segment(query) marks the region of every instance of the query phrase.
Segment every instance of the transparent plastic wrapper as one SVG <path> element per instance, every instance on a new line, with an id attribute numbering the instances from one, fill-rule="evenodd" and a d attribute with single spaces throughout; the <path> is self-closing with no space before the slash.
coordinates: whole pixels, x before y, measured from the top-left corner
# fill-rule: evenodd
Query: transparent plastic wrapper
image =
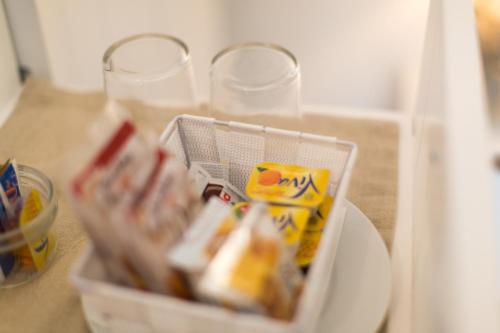
<path id="1" fill-rule="evenodd" d="M 169 263 L 184 274 L 189 283 L 189 287 L 193 294 L 199 298 L 197 287 L 199 280 L 207 267 L 227 238 L 237 226 L 238 222 L 228 204 L 216 197 L 212 197 L 197 218 L 191 225 L 184 237 L 168 254 Z"/>
<path id="2" fill-rule="evenodd" d="M 276 205 L 268 205 L 268 213 L 271 217 L 274 225 L 281 235 L 290 255 L 294 256 L 298 249 L 310 216 L 310 210 L 306 208 L 300 207 Z M 240 219 L 242 219 L 250 208 L 252 204 L 248 202 L 241 202 L 233 206 L 234 214 Z"/>
<path id="3" fill-rule="evenodd" d="M 69 190 L 72 204 L 91 237 L 109 275 L 117 282 L 138 288 L 163 293 L 185 294 L 176 275 L 168 266 L 165 260 L 165 254 L 169 247 L 181 237 L 189 222 L 199 209 L 200 201 L 188 180 L 186 167 L 171 157 L 168 152 L 146 141 L 138 135 L 134 125 L 126 120 L 116 127 L 110 126 L 112 134 L 101 136 L 107 138 L 101 145 L 100 150 L 90 161 L 73 179 Z"/>
<path id="4" fill-rule="evenodd" d="M 207 299 L 224 306 L 242 311 L 264 314 L 277 319 L 288 320 L 292 318 L 297 300 L 304 284 L 302 274 L 287 251 L 280 235 L 274 226 L 265 204 L 255 203 L 244 217 L 239 228 L 232 233 L 209 265 L 199 284 L 199 291 Z"/>

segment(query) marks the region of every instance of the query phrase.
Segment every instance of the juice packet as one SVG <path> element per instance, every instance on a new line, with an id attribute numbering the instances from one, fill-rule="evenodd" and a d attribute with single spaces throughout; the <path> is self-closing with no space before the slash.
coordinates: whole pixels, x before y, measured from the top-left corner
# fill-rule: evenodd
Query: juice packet
<path id="1" fill-rule="evenodd" d="M 328 219 L 334 200 L 332 196 L 328 195 L 319 207 L 317 212 L 309 219 L 306 226 L 294 261 L 301 267 L 307 267 L 312 264 L 318 247 L 322 237 L 324 229 Z"/>
<path id="2" fill-rule="evenodd" d="M 270 202 L 276 204 L 301 206 L 315 210 L 323 200 L 327 193 L 330 171 L 326 169 L 310 168 L 294 165 L 289 165 L 267 162 L 256 164 L 251 173 L 247 184 L 246 191 L 247 195 L 253 200 Z"/>
<path id="3" fill-rule="evenodd" d="M 212 197 L 196 220 L 191 224 L 184 237 L 167 255 L 170 264 L 185 274 L 190 284 L 189 288 L 196 294 L 196 287 L 199 279 L 212 259 L 216 254 L 227 238 L 238 225 L 238 221 L 232 213 L 229 205 L 216 197 Z"/>
<path id="4" fill-rule="evenodd" d="M 310 216 L 310 210 L 306 208 L 301 207 L 274 205 L 268 205 L 268 212 L 272 219 L 273 223 L 282 236 L 285 244 L 289 250 L 290 254 L 295 255 L 299 246 L 304 231 Z M 251 204 L 247 202 L 237 203 L 233 208 L 234 214 L 241 219 L 251 207 Z"/>
<path id="5" fill-rule="evenodd" d="M 253 205 L 241 222 L 241 226 L 232 233 L 213 259 L 209 265 L 199 284 L 199 291 L 207 299 L 230 308 L 248 312 L 265 314 L 274 318 L 288 320 L 293 316 L 295 305 L 303 284 L 302 275 L 287 252 L 280 236 L 273 224 L 268 214 L 266 205 L 258 203 Z"/>
<path id="6" fill-rule="evenodd" d="M 27 248 L 31 258 L 37 270 L 40 271 L 45 267 L 47 261 L 52 254 L 55 246 L 55 237 L 50 233 L 41 237 L 37 236 L 33 236 L 30 232 L 22 228 L 23 234 L 26 239 L 28 244 Z M 32 189 L 26 198 L 25 203 L 21 211 L 19 223 L 21 227 L 27 226 L 43 209 L 43 205 L 38 190 Z"/>

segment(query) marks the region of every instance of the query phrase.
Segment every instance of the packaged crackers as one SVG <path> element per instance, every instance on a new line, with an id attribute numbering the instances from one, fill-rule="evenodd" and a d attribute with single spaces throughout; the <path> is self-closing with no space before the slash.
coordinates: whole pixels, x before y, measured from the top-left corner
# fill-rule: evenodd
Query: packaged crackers
<path id="1" fill-rule="evenodd" d="M 207 299 L 218 304 L 237 310 L 264 314 L 274 318 L 288 320 L 293 316 L 296 302 L 302 288 L 303 279 L 302 275 L 287 252 L 281 238 L 268 214 L 266 205 L 258 203 L 252 206 L 241 222 L 240 226 L 234 230 L 209 265 L 199 284 L 199 292 Z"/>
<path id="2" fill-rule="evenodd" d="M 199 200 L 188 179 L 186 167 L 172 158 L 162 149 L 146 143 L 137 134 L 134 126 L 126 120 L 116 130 L 97 155 L 73 180 L 70 191 L 72 202 L 80 218 L 84 224 L 110 276 L 118 282 L 139 288 L 162 293 L 175 293 L 184 294 L 176 275 L 169 268 L 165 259 L 165 253 L 182 235 L 190 220 L 199 210 Z"/>
<path id="3" fill-rule="evenodd" d="M 274 225 L 281 235 L 285 244 L 291 255 L 295 255 L 298 249 L 304 231 L 308 222 L 310 214 L 310 210 L 306 208 L 289 206 L 269 205 L 268 208 L 268 213 L 272 219 Z M 247 202 L 243 202 L 235 205 L 233 209 L 235 213 L 241 220 L 251 206 L 251 204 Z"/>
<path id="4" fill-rule="evenodd" d="M 238 222 L 231 210 L 229 205 L 216 197 L 212 197 L 194 222 L 190 226 L 183 239 L 169 252 L 168 257 L 170 264 L 177 269 L 181 271 L 189 282 L 189 287 L 194 294 L 198 294 L 197 289 L 197 285 L 201 276 L 212 259 L 231 233 L 237 226 Z"/>

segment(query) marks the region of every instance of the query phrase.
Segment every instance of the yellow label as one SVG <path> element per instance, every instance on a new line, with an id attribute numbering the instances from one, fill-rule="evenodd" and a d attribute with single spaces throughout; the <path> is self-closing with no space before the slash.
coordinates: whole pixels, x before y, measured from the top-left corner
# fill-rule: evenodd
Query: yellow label
<path id="1" fill-rule="evenodd" d="M 332 196 L 327 196 L 323 202 L 319 207 L 315 215 L 310 218 L 306 226 L 294 261 L 300 266 L 303 267 L 311 264 L 316 254 L 316 252 L 322 237 L 324 228 L 331 210 L 334 200 Z"/>
<path id="2" fill-rule="evenodd" d="M 55 240 L 52 234 L 45 235 L 41 237 L 36 237 L 33 239 L 23 231 L 26 238 L 31 239 L 28 243 L 28 246 L 36 268 L 39 271 L 43 269 L 48 259 L 52 253 L 55 244 Z M 25 226 L 38 215 L 44 209 L 41 201 L 39 192 L 35 189 L 32 189 L 27 198 L 20 214 L 20 226 Z"/>
<path id="3" fill-rule="evenodd" d="M 257 235 L 253 235 L 252 239 L 248 245 L 244 250 L 233 268 L 229 281 L 230 287 L 235 289 L 252 299 L 256 300 L 260 300 L 265 297 L 266 289 L 269 278 L 275 272 L 279 255 L 279 249 L 278 245 L 274 239 L 269 239 L 263 238 Z"/>
<path id="4" fill-rule="evenodd" d="M 310 214 L 310 210 L 302 207 L 292 207 L 271 205 L 269 208 L 269 212 L 273 220 L 273 222 L 282 235 L 286 245 L 289 246 L 295 246 L 299 243 L 309 218 Z"/>
<path id="5" fill-rule="evenodd" d="M 246 189 L 247 195 L 254 200 L 265 201 L 281 204 L 285 204 L 301 206 L 312 208 L 319 206 L 327 194 L 327 190 L 330 172 L 326 169 L 321 169 L 309 168 L 293 165 L 289 165 L 267 162 L 263 162 L 255 166 L 250 176 Z"/>

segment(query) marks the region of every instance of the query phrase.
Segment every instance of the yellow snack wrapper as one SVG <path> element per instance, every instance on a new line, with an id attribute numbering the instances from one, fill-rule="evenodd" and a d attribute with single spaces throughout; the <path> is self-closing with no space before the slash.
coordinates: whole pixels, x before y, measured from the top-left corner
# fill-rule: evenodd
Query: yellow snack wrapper
<path id="1" fill-rule="evenodd" d="M 329 216 L 334 200 L 332 196 L 327 196 L 321 205 L 320 205 L 316 214 L 311 217 L 308 222 L 303 233 L 302 239 L 296 254 L 295 263 L 301 267 L 305 267 L 309 265 L 313 262 L 318 247 L 322 237 L 324 228 Z"/>
<path id="2" fill-rule="evenodd" d="M 286 246 L 291 249 L 292 254 L 295 254 L 300 243 L 304 231 L 311 213 L 309 209 L 301 207 L 272 205 L 268 205 L 268 212 L 272 219 L 273 223 L 282 236 Z M 242 219 L 245 214 L 250 208 L 251 204 L 247 202 L 241 202 L 233 205 L 233 210 L 234 214 L 238 219 Z"/>
<path id="3" fill-rule="evenodd" d="M 324 199 L 327 193 L 330 171 L 326 169 L 310 168 L 294 165 L 287 165 L 269 162 L 263 162 L 255 166 L 250 175 L 246 190 L 247 194 L 252 200 L 265 201 L 278 204 L 301 206 L 314 209 L 319 206 Z"/>
<path id="4" fill-rule="evenodd" d="M 28 247 L 37 270 L 40 271 L 45 267 L 46 263 L 53 251 L 55 244 L 55 240 L 52 234 L 45 235 L 34 239 L 24 231 L 23 232 L 24 236 L 28 239 Z M 21 227 L 29 224 L 43 209 L 43 205 L 38 190 L 32 189 L 27 197 L 20 214 L 20 225 Z"/>
<path id="5" fill-rule="evenodd" d="M 285 244 L 293 247 L 298 246 L 310 215 L 310 210 L 300 207 L 294 207 L 270 205 L 268 211 L 272 218 L 274 224 L 280 232 L 282 234 Z"/>
<path id="6" fill-rule="evenodd" d="M 212 303 L 223 305 L 229 308 L 256 313 L 265 314 L 273 318 L 288 320 L 292 318 L 297 300 L 303 286 L 303 276 L 286 249 L 281 237 L 272 222 L 266 205 L 256 202 L 245 215 L 238 228 L 234 230 L 212 260 L 198 286 L 201 295 Z"/>

